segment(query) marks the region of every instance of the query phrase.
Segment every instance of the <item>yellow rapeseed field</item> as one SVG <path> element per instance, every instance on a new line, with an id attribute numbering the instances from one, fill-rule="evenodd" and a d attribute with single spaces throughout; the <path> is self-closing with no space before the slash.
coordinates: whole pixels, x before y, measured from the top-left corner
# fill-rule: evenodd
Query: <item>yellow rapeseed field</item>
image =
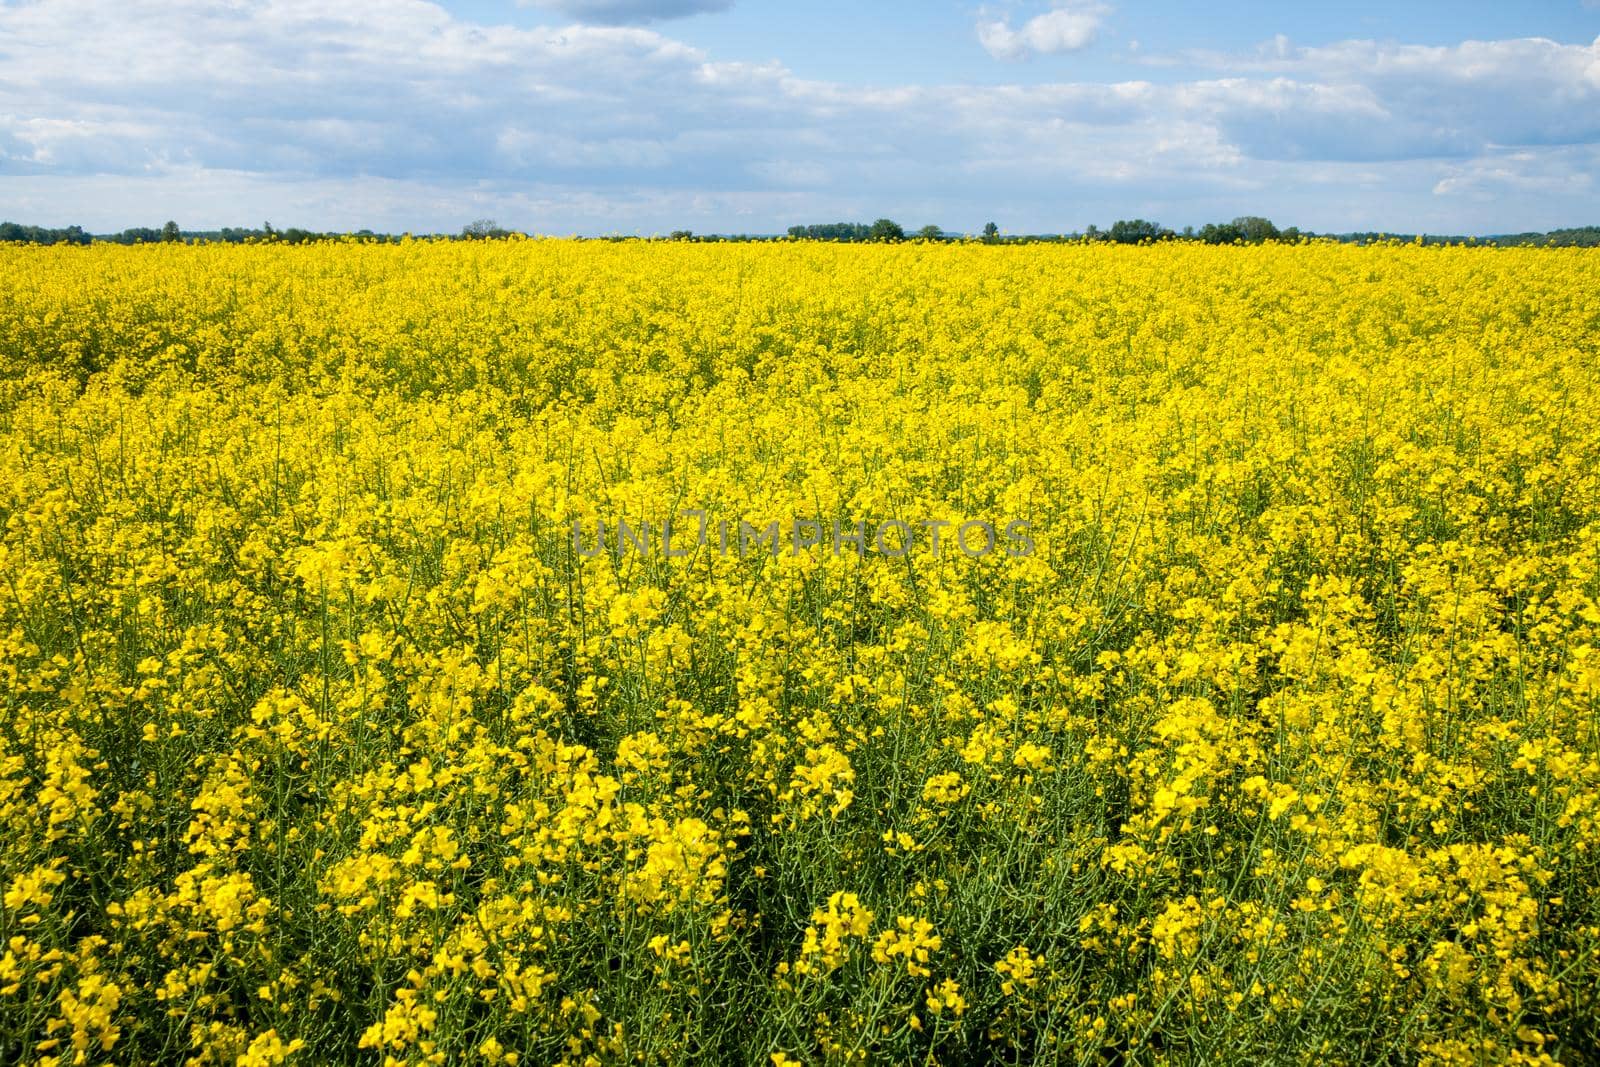
<path id="1" fill-rule="evenodd" d="M 1600 1051 L 1600 257 L 1593 251 L 1333 245 L 702 244 L 517 240 L 0 249 L 0 1062 L 49 1064 L 1050 1063 L 1594 1063 Z"/>

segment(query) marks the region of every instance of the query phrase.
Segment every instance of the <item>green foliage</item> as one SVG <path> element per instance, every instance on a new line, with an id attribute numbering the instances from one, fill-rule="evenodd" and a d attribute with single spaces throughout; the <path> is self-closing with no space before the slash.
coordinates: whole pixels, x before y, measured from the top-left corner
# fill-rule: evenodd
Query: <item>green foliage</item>
<path id="1" fill-rule="evenodd" d="M 463 229 L 461 235 L 465 239 L 485 239 L 502 238 L 510 235 L 511 231 L 500 226 L 493 218 L 480 218 L 466 225 Z"/>
<path id="2" fill-rule="evenodd" d="M 87 244 L 91 241 L 90 235 L 84 232 L 81 227 L 75 225 L 60 229 L 52 229 L 7 221 L 0 223 L 0 242 L 11 242 L 37 244 L 56 244 L 60 243 Z"/>
<path id="3" fill-rule="evenodd" d="M 905 232 L 899 224 L 889 218 L 878 218 L 872 225 L 869 231 L 869 238 L 874 241 L 899 241 L 905 239 Z"/>
<path id="4" fill-rule="evenodd" d="M 1118 220 L 1108 232 L 1091 223 L 1081 233 L 1059 234 L 1037 233 L 1002 237 L 997 223 L 987 222 L 981 232 L 984 243 L 1045 243 L 1067 240 L 1112 240 L 1122 243 L 1174 239 L 1218 245 L 1280 241 L 1291 243 L 1314 237 L 1355 244 L 1396 242 L 1432 245 L 1485 244 L 1502 247 L 1529 246 L 1559 248 L 1600 247 L 1600 226 L 1569 227 L 1550 231 L 1482 236 L 1366 231 L 1321 235 L 1292 226 L 1280 229 L 1266 216 L 1244 215 L 1227 222 L 1183 227 L 1180 233 L 1142 219 Z M 182 231 L 173 220 L 158 228 L 135 226 L 116 233 L 91 235 L 79 226 L 53 228 L 0 221 L 0 241 L 39 244 L 87 244 L 93 241 L 121 244 L 138 244 L 189 240 L 225 243 L 268 241 L 296 244 L 353 237 L 390 243 L 412 235 L 385 234 L 363 229 L 350 233 L 317 231 L 298 227 L 278 230 L 268 221 L 259 228 L 225 227 L 214 230 Z M 908 235 L 898 223 L 883 217 L 871 224 L 847 222 L 790 226 L 786 232 L 789 238 L 845 242 L 905 240 Z M 490 219 L 478 219 L 453 235 L 431 235 L 435 238 L 482 239 L 506 237 L 515 232 Z M 735 234 L 697 234 L 687 228 L 670 231 L 669 240 L 705 242 L 755 242 L 775 239 L 769 235 Z M 931 223 L 909 235 L 925 241 L 946 240 L 953 236 Z M 619 234 L 601 240 L 628 239 Z"/>
<path id="5" fill-rule="evenodd" d="M 1231 225 L 1236 228 L 1247 243 L 1260 243 L 1267 240 L 1277 239 L 1280 235 L 1278 228 L 1268 219 L 1258 216 L 1243 216 L 1234 219 Z"/>
<path id="6" fill-rule="evenodd" d="M 863 241 L 871 238 L 871 227 L 861 223 L 840 222 L 831 224 L 798 225 L 789 227 L 787 232 L 790 237 L 798 239 L 840 241 Z"/>
<path id="7" fill-rule="evenodd" d="M 1173 231 L 1162 228 L 1159 223 L 1138 219 L 1132 220 L 1118 220 L 1112 225 L 1109 236 L 1112 241 L 1117 243 L 1134 244 L 1144 241 L 1151 241 L 1173 236 Z"/>

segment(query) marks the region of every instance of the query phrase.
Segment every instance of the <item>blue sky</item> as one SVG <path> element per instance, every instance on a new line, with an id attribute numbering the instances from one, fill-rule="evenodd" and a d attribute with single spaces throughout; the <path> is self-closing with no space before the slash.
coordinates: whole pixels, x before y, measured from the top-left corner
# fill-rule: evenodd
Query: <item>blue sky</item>
<path id="1" fill-rule="evenodd" d="M 807 2 L 754 0 L 351 0 L 335 5 L 313 0 L 0 0 L 0 217 L 104 231 L 176 218 L 187 228 L 258 224 L 448 232 L 479 216 L 540 233 L 780 232 L 793 223 L 891 218 L 970 233 L 992 219 L 1008 232 L 1062 232 L 1136 215 L 1181 228 L 1252 212 L 1310 229 L 1489 233 L 1600 223 L 1600 3 L 1349 3 L 1338 5 L 1123 3 L 1105 0 Z"/>

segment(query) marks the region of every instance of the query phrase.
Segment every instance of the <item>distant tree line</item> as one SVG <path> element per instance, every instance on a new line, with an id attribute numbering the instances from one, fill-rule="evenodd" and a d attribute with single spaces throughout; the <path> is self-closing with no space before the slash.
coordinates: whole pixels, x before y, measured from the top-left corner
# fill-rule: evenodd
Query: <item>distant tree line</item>
<path id="1" fill-rule="evenodd" d="M 839 222 L 828 224 L 799 225 L 788 227 L 788 236 L 796 239 L 851 242 L 864 241 L 869 238 L 871 227 L 863 223 Z"/>
<path id="2" fill-rule="evenodd" d="M 0 242 L 16 242 L 34 244 L 89 244 L 93 237 L 78 226 L 55 229 L 22 224 L 6 221 L 0 223 Z"/>
<path id="3" fill-rule="evenodd" d="M 1345 242 L 1362 244 L 1398 240 L 1409 242 L 1420 242 L 1427 245 L 1481 244 L 1499 247 L 1533 246 L 1538 247 L 1600 247 L 1600 226 L 1586 226 L 1548 231 L 1478 237 L 1456 235 L 1404 234 L 1369 232 L 1328 235 Z"/>
<path id="4" fill-rule="evenodd" d="M 225 227 L 220 229 L 195 231 L 181 230 L 175 221 L 169 221 L 159 229 L 144 227 L 133 227 L 115 234 L 95 236 L 94 240 L 122 244 L 136 244 L 187 241 L 199 241 L 222 243 L 276 242 L 290 244 L 299 244 L 322 240 L 340 239 L 351 237 L 386 241 L 400 238 L 363 229 L 352 233 L 314 231 L 296 227 L 276 230 L 269 221 L 258 228 L 241 228 Z"/>
<path id="5" fill-rule="evenodd" d="M 1591 226 L 1550 231 L 1480 237 L 1457 235 L 1425 235 L 1369 232 L 1319 234 L 1292 226 L 1281 229 L 1263 216 L 1239 216 L 1227 222 L 1206 224 L 1198 229 L 1189 225 L 1178 231 L 1144 219 L 1117 220 L 1105 231 L 1093 224 L 1077 233 L 1002 235 L 994 221 L 985 224 L 980 238 L 986 243 L 1038 243 L 1080 241 L 1102 241 L 1125 244 L 1162 241 L 1195 241 L 1214 245 L 1255 244 L 1273 241 L 1292 243 L 1314 236 L 1353 244 L 1396 240 L 1429 244 L 1485 244 L 1499 246 L 1600 247 L 1600 227 Z M 901 227 L 886 218 L 873 224 L 845 223 L 789 227 L 788 236 L 801 239 L 843 241 L 905 240 Z M 909 235 L 920 240 L 963 240 L 965 235 L 949 233 L 932 224 Z M 681 239 L 697 239 L 684 230 L 673 235 Z"/>
<path id="6" fill-rule="evenodd" d="M 1117 220 L 1107 230 L 1091 224 L 1081 232 L 1003 235 L 995 221 L 988 222 L 981 231 L 982 242 L 1008 244 L 1095 241 L 1128 244 L 1164 241 L 1193 241 L 1216 245 L 1255 244 L 1271 241 L 1291 242 L 1314 237 L 1361 244 L 1395 240 L 1428 244 L 1483 244 L 1497 246 L 1600 247 L 1600 225 L 1484 237 L 1363 232 L 1318 234 L 1291 226 L 1281 229 L 1264 216 L 1239 216 L 1230 221 L 1174 230 L 1143 218 Z M 90 234 L 77 225 L 54 229 L 0 221 L 0 243 L 58 244 L 191 242 L 300 244 L 324 240 L 361 240 L 393 243 L 413 235 L 377 233 L 367 229 L 350 232 L 321 232 L 295 227 L 275 229 L 269 221 L 258 228 L 228 228 L 198 231 L 182 230 L 174 220 L 159 228 L 133 227 L 114 234 Z M 846 242 L 955 241 L 969 239 L 931 224 L 910 232 L 890 218 L 880 218 L 871 223 L 845 222 L 790 226 L 786 232 L 789 239 Z M 457 235 L 425 235 L 432 239 L 488 240 L 520 235 L 487 218 L 468 223 Z M 698 234 L 685 229 L 671 231 L 666 240 L 704 242 L 782 240 L 778 235 Z M 615 234 L 599 240 L 631 240 L 635 238 Z"/>

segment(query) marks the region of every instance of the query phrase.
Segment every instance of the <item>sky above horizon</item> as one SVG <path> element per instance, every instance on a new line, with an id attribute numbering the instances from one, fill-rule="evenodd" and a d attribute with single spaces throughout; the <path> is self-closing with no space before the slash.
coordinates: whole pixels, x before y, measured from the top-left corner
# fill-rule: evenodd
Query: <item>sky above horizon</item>
<path id="1" fill-rule="evenodd" d="M 534 233 L 781 232 L 793 224 L 888 218 L 973 233 L 992 219 L 1006 232 L 1068 232 L 1136 216 L 1178 228 L 1255 213 L 1301 229 L 1490 234 L 1600 223 L 1600 0 L 1319 5 L 1042 2 L 687 0 L 348 0 L 335 6 L 314 0 L 0 0 L 0 219 L 105 232 L 175 220 L 190 230 L 271 223 L 312 229 L 453 232 L 477 217 Z"/>

